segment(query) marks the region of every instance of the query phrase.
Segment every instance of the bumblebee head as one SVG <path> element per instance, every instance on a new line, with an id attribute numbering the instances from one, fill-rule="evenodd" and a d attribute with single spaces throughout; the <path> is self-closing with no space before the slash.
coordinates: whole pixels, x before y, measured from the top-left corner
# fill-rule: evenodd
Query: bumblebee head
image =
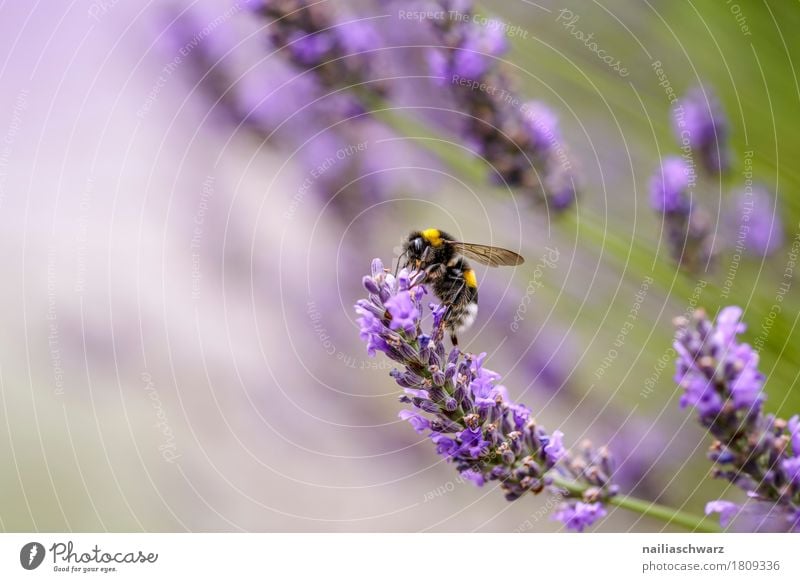
<path id="1" fill-rule="evenodd" d="M 452 252 L 445 243 L 453 238 L 438 229 L 429 228 L 421 231 L 413 231 L 404 242 L 401 262 L 403 266 L 415 269 L 423 269 L 433 263 L 444 262 L 452 256 Z"/>
<path id="2" fill-rule="evenodd" d="M 404 243 L 403 250 L 403 255 L 405 259 L 404 265 L 418 269 L 424 261 L 427 256 L 427 252 L 431 244 L 425 237 L 423 232 L 413 231 L 409 236 Z"/>

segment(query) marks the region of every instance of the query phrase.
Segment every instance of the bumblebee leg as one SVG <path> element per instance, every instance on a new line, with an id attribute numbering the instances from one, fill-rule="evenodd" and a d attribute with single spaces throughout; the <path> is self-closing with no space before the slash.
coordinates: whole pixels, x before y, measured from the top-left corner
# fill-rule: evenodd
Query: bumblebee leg
<path id="1" fill-rule="evenodd" d="M 425 279 L 436 279 L 443 276 L 445 274 L 446 268 L 443 264 L 432 264 L 426 268 L 423 272 L 425 273 Z"/>
<path id="2" fill-rule="evenodd" d="M 407 251 L 400 254 L 397 259 L 396 267 L 394 273 L 395 279 L 398 273 L 401 268 L 401 263 L 403 268 L 407 267 L 408 261 L 408 251 Z"/>
<path id="3" fill-rule="evenodd" d="M 445 315 L 445 325 L 450 331 L 450 337 L 452 344 L 454 347 L 458 346 L 458 341 L 454 323 L 451 318 L 451 313 L 456 306 L 456 302 L 463 301 L 463 296 L 462 294 L 466 285 L 462 278 L 458 278 L 461 280 L 461 284 L 455 292 L 451 295 L 452 299 L 447 303 L 447 312 Z"/>

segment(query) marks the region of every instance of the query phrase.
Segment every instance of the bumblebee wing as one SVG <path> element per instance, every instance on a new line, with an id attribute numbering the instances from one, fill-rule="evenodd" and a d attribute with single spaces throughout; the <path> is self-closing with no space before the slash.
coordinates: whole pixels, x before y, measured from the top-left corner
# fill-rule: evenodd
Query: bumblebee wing
<path id="1" fill-rule="evenodd" d="M 502 266 L 516 266 L 524 263 L 524 258 L 515 252 L 502 248 L 485 245 L 460 242 L 453 241 L 448 243 L 460 254 L 481 264 L 493 267 Z"/>

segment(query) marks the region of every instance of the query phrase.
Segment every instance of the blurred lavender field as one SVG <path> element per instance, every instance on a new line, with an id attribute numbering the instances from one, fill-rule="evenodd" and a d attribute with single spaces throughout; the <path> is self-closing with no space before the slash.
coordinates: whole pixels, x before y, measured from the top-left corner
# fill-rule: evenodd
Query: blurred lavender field
<path id="1" fill-rule="evenodd" d="M 710 480 L 706 432 L 677 402 L 671 320 L 696 306 L 741 305 L 766 378 L 767 410 L 787 417 L 798 412 L 798 298 L 794 273 L 800 241 L 800 175 L 793 161 L 800 153 L 794 128 L 800 109 L 795 29 L 800 13 L 792 3 L 644 2 L 573 3 L 483 2 L 479 11 L 508 23 L 502 66 L 519 94 L 546 104 L 558 117 L 558 141 L 577 185 L 578 198 L 564 209 L 492 182 L 459 133 L 462 110 L 432 77 L 427 53 L 434 42 L 425 22 L 400 13 L 425 9 L 425 2 L 334 3 L 349 52 L 343 74 L 363 74 L 382 97 L 374 116 L 348 93 L 322 87 L 270 45 L 270 23 L 252 13 L 255 2 L 158 0 L 144 5 L 121 0 L 88 0 L 80 3 L 0 3 L 0 230 L 4 278 L 0 333 L 0 528 L 7 531 L 562 531 L 546 495 L 506 502 L 491 482 L 479 490 L 463 480 L 401 419 L 389 359 L 367 357 L 353 309 L 374 256 L 389 264 L 409 230 L 436 226 L 467 240 L 518 249 L 528 261 L 516 269 L 477 268 L 481 309 L 475 326 L 461 337 L 464 350 L 485 353 L 513 398 L 528 405 L 541 423 L 564 432 L 566 444 L 607 443 L 619 462 L 617 481 L 626 493 L 699 513 L 708 499 L 745 497 L 723 482 Z M 730 125 L 729 173 L 703 178 L 694 192 L 705 213 L 704 241 L 716 257 L 692 271 L 678 268 L 670 256 L 666 221 L 650 207 L 651 180 L 663 157 L 682 155 L 670 121 L 671 100 L 695 86 L 712 88 Z M 611 509 L 596 531 L 661 531 L 663 524 Z M 754 215 L 741 240 L 746 181 L 756 184 Z"/>

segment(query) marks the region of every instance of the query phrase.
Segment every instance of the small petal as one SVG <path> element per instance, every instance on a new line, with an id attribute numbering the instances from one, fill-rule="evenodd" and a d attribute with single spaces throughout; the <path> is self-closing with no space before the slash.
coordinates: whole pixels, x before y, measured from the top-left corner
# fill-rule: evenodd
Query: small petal
<path id="1" fill-rule="evenodd" d="M 718 513 L 720 514 L 720 524 L 722 527 L 726 527 L 734 516 L 739 512 L 740 508 L 737 504 L 723 500 L 716 500 L 707 503 L 705 507 L 705 514 Z"/>
<path id="2" fill-rule="evenodd" d="M 566 451 L 563 445 L 563 433 L 557 429 L 553 433 L 548 443 L 544 448 L 544 451 L 548 461 L 554 466 L 559 460 L 563 458 L 566 453 Z"/>
<path id="3" fill-rule="evenodd" d="M 430 427 L 430 421 L 426 418 L 410 410 L 402 410 L 398 413 L 398 417 L 409 422 L 417 433 L 422 433 Z"/>

